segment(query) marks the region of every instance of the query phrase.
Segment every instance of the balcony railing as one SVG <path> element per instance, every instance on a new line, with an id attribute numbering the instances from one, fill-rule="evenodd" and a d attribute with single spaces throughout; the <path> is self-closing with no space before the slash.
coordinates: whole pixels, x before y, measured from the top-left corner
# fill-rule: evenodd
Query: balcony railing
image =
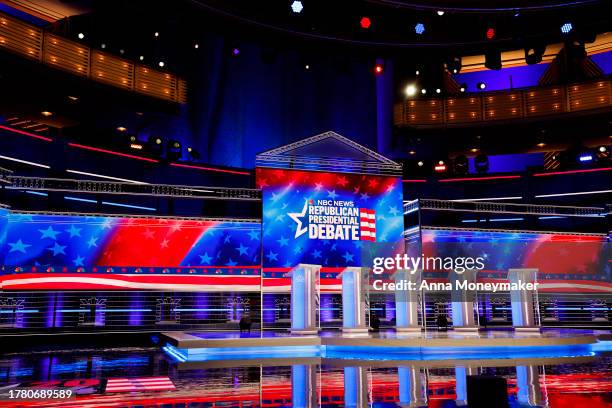
<path id="1" fill-rule="evenodd" d="M 504 91 L 426 99 L 409 99 L 394 106 L 394 125 L 399 126 L 420 126 L 424 125 L 437 126 L 529 118 L 562 114 L 563 113 L 600 109 L 610 107 L 612 98 L 612 81 L 608 78 L 595 81 L 572 84 Z"/>
<path id="2" fill-rule="evenodd" d="M 187 99 L 187 87 L 185 81 L 172 74 L 152 69 L 101 51 L 92 49 L 82 44 L 48 32 L 40 28 L 4 14 L 0 12 L 0 48 L 69 73 L 120 88 L 179 103 L 185 103 Z"/>

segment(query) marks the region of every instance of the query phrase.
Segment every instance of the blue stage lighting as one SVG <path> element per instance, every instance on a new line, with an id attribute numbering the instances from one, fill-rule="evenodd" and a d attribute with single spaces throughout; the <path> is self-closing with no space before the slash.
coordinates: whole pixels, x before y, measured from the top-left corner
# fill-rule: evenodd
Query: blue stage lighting
<path id="1" fill-rule="evenodd" d="M 420 35 L 424 33 L 425 31 L 425 27 L 423 23 L 417 23 L 415 26 L 415 30 L 416 34 Z"/>
<path id="2" fill-rule="evenodd" d="M 565 34 L 566 34 L 572 31 L 573 27 L 572 23 L 566 23 L 561 26 L 561 32 Z"/>
<path id="3" fill-rule="evenodd" d="M 590 154 L 581 154 L 579 157 L 579 161 L 582 162 L 589 162 L 593 160 L 593 156 Z"/>
<path id="4" fill-rule="evenodd" d="M 303 9 L 303 5 L 301 1 L 296 1 L 298 0 L 294 1 L 293 1 L 291 5 L 291 8 L 294 13 L 301 13 L 301 12 Z"/>

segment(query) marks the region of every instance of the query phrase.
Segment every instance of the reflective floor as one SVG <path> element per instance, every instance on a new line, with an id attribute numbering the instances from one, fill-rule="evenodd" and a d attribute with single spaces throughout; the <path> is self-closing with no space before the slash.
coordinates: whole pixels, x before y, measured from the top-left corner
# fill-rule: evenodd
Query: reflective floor
<path id="1" fill-rule="evenodd" d="M 77 396 L 65 401 L 0 401 L 0 407 L 24 406 L 65 407 L 192 407 L 342 407 L 346 406 L 365 407 L 450 407 L 461 406 L 467 397 L 471 375 L 496 376 L 495 385 L 503 378 L 499 395 L 512 407 L 531 406 L 548 406 L 553 408 L 608 407 L 612 405 L 612 357 L 601 355 L 585 357 L 565 357 L 547 360 L 533 359 L 488 361 L 418 362 L 384 361 L 320 359 L 285 360 L 250 360 L 246 362 L 208 362 L 202 366 L 177 364 L 156 348 L 116 348 L 25 353 L 6 353 L 0 357 L 0 387 L 5 395 L 8 389 L 60 388 L 73 390 Z M 489 398 L 490 407 L 504 406 L 496 399 L 495 386 L 475 384 L 478 395 Z"/>

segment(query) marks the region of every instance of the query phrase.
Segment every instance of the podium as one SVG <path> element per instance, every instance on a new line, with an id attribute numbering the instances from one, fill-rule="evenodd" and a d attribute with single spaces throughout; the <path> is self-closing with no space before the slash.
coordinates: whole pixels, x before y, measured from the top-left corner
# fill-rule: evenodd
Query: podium
<path id="1" fill-rule="evenodd" d="M 534 307 L 533 296 L 537 294 L 537 290 L 524 290 L 519 289 L 510 291 L 511 300 L 512 318 L 513 326 L 515 331 L 527 331 L 540 332 L 539 322 L 535 322 L 534 311 Z M 526 269 L 509 269 L 508 274 L 508 280 L 512 283 L 518 284 L 520 280 L 525 283 L 535 283 L 537 280 L 538 269 L 524 268 Z"/>
<path id="2" fill-rule="evenodd" d="M 396 318 L 396 333 L 421 333 L 421 326 L 418 321 L 418 313 L 419 307 L 418 290 L 403 289 L 403 290 L 395 289 L 395 296 Z M 408 270 L 397 270 L 393 276 L 396 283 L 405 282 L 413 283 L 417 289 L 421 281 L 421 270 L 411 274 Z"/>
<path id="3" fill-rule="evenodd" d="M 367 334 L 369 329 L 366 323 L 366 308 L 367 304 L 366 297 L 366 288 L 365 286 L 368 282 L 367 269 L 355 267 L 347 267 L 339 276 L 342 282 L 342 297 L 343 325 L 342 332 L 346 334 Z"/>
<path id="4" fill-rule="evenodd" d="M 284 276 L 291 278 L 291 334 L 311 335 L 318 333 L 317 315 L 316 312 L 319 306 L 319 295 L 318 288 L 321 265 L 299 264 Z"/>
<path id="5" fill-rule="evenodd" d="M 467 270 L 460 274 L 453 271 L 449 271 L 449 280 L 452 285 L 451 297 L 452 305 L 452 317 L 453 327 L 456 332 L 473 333 L 478 333 L 478 326 L 474 317 L 474 304 L 476 297 L 476 290 L 465 290 L 457 289 L 457 282 L 463 282 L 472 283 L 476 282 L 477 274 L 477 270 Z"/>

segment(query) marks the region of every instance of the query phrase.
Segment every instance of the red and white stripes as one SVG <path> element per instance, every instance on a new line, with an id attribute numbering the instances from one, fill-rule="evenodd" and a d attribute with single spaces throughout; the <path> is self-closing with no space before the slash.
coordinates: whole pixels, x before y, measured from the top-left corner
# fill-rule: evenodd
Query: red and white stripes
<path id="1" fill-rule="evenodd" d="M 375 210 L 360 208 L 360 234 L 361 240 L 372 241 L 376 241 L 376 215 Z"/>
<path id="2" fill-rule="evenodd" d="M 120 392 L 151 391 L 174 390 L 175 386 L 169 377 L 158 377 L 126 378 L 108 378 L 106 385 L 105 392 L 111 393 Z"/>

